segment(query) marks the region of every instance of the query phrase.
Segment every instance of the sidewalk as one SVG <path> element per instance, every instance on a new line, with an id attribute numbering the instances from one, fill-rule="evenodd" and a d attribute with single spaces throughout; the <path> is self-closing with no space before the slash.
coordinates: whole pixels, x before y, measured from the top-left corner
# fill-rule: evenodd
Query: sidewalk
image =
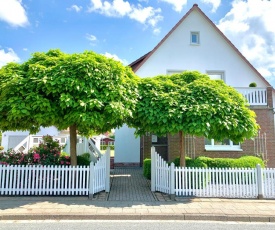
<path id="1" fill-rule="evenodd" d="M 71 220 L 92 219 L 96 220 L 100 219 L 111 220 L 209 220 L 222 221 L 271 222 L 275 222 L 275 200 L 255 200 L 233 199 L 216 199 L 182 198 L 177 201 L 156 201 L 152 202 L 132 201 L 102 201 L 90 200 L 86 197 L 0 197 L 0 220 L 44 220 L 48 219 Z"/>
<path id="2" fill-rule="evenodd" d="M 111 188 L 110 193 L 103 192 L 95 195 L 93 199 L 88 199 L 88 197 L 48 196 L 22 196 L 0 196 L 0 220 L 46 220 L 50 219 L 63 220 L 98 220 L 102 219 L 107 220 L 213 220 L 218 221 L 275 222 L 275 200 L 239 199 L 197 198 L 187 198 L 177 197 L 173 202 L 167 195 L 158 192 L 152 193 L 150 190 L 150 182 L 142 177 L 142 170 L 139 168 L 124 168 L 122 169 L 115 169 L 111 179 Z"/>

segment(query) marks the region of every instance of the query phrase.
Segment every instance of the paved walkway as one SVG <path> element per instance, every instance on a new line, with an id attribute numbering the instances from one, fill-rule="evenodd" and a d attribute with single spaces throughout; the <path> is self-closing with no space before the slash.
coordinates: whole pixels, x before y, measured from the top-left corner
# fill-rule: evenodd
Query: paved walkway
<path id="1" fill-rule="evenodd" d="M 150 187 L 151 186 L 150 181 L 143 176 L 142 168 L 129 167 L 131 168 L 116 168 L 111 176 L 111 184 L 110 191 L 109 195 L 107 199 L 110 201 L 144 201 L 148 202 L 157 200 L 156 196 L 151 192 Z"/>

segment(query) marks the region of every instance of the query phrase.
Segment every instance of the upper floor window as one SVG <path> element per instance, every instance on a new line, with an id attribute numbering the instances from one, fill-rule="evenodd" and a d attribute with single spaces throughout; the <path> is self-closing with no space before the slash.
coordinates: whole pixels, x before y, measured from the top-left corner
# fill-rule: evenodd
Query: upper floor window
<path id="1" fill-rule="evenodd" d="M 195 45 L 199 45 L 200 43 L 200 38 L 199 34 L 200 36 L 199 32 L 191 32 L 191 35 L 190 40 L 191 44 Z"/>
<path id="2" fill-rule="evenodd" d="M 181 73 L 185 71 L 186 70 L 167 70 L 166 73 L 167 71 L 167 75 L 171 75 Z"/>
<path id="3" fill-rule="evenodd" d="M 209 139 L 205 138 L 205 150 L 210 151 L 242 151 L 240 144 L 232 141 L 228 139 L 225 139 L 221 141 L 217 141 L 213 139 Z"/>
<path id="4" fill-rule="evenodd" d="M 211 78 L 209 79 L 216 80 L 221 80 L 225 81 L 225 76 L 223 71 L 206 71 L 207 75 Z"/>

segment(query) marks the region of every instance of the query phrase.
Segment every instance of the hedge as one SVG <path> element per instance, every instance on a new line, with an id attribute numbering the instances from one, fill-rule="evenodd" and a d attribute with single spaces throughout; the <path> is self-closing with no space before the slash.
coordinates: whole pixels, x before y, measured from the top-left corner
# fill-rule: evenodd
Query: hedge
<path id="1" fill-rule="evenodd" d="M 110 150 L 114 150 L 115 148 L 115 146 L 113 145 L 100 145 L 100 150 L 106 150 L 108 146 L 109 148 L 110 146 Z"/>
<path id="2" fill-rule="evenodd" d="M 235 159 L 231 158 L 213 158 L 202 156 L 200 156 L 194 159 L 187 157 L 185 158 L 186 162 L 186 167 L 203 168 L 255 168 L 258 163 L 262 166 L 260 167 L 265 167 L 265 163 L 264 162 L 261 158 L 253 156 L 243 156 L 239 158 Z M 143 174 L 147 179 L 151 179 L 151 159 L 147 158 L 146 158 L 143 163 Z M 180 158 L 178 157 L 172 162 L 174 163 L 176 167 L 180 167 Z"/>
<path id="3" fill-rule="evenodd" d="M 143 173 L 144 177 L 150 180 L 151 178 L 151 159 L 147 158 L 145 160 L 144 158 L 143 165 Z"/>

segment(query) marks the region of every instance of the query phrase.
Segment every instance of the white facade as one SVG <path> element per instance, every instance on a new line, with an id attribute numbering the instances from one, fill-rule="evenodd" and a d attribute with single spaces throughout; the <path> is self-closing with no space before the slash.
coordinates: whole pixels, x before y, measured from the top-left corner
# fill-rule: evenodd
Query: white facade
<path id="1" fill-rule="evenodd" d="M 151 77 L 163 74 L 167 74 L 175 72 L 181 72 L 187 70 L 191 71 L 196 70 L 202 73 L 222 73 L 224 82 L 233 87 L 248 87 L 250 83 L 255 82 L 258 87 L 265 87 L 270 86 L 268 82 L 263 79 L 255 69 L 221 33 L 205 15 L 201 11 L 195 4 L 193 7 L 186 15 L 154 49 L 144 60 L 135 72 L 140 77 Z M 131 131 L 124 125 L 121 129 L 116 130 L 116 135 L 115 156 L 116 162 L 120 162 L 139 161 L 140 157 L 140 142 L 139 138 L 135 138 L 133 129 Z M 198 44 L 191 43 L 191 35 L 199 35 Z"/>
<path id="2" fill-rule="evenodd" d="M 3 132 L 2 137 L 2 144 L 1 144 L 4 148 L 5 151 L 11 148 L 13 148 L 17 145 L 24 139 L 29 135 L 29 131 L 5 131 L 7 132 Z M 51 126 L 53 127 L 41 128 L 40 130 L 36 135 L 45 135 L 58 136 L 59 132 L 56 127 Z"/>
<path id="3" fill-rule="evenodd" d="M 139 163 L 140 161 L 140 137 L 136 138 L 134 134 L 135 129 L 129 127 L 125 125 L 121 128 L 115 130 L 115 155 L 114 162 L 117 163 Z"/>

